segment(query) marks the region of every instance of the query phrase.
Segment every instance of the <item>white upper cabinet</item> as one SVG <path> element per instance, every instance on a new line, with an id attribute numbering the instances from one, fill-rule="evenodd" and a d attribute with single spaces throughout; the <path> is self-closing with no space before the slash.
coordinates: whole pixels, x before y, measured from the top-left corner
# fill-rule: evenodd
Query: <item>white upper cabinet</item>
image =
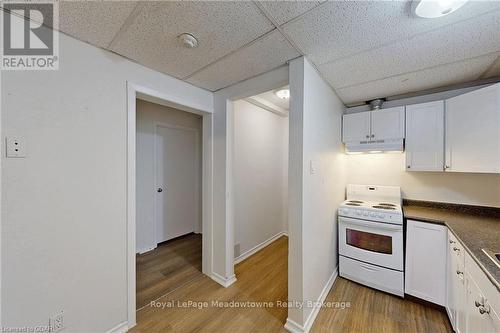
<path id="1" fill-rule="evenodd" d="M 370 136 L 370 112 L 360 112 L 362 113 L 345 114 L 343 117 L 343 142 L 356 142 L 369 140 Z"/>
<path id="2" fill-rule="evenodd" d="M 371 132 L 370 136 L 371 140 L 382 140 L 403 139 L 405 130 L 405 106 L 395 107 L 381 110 L 371 111 Z"/>
<path id="3" fill-rule="evenodd" d="M 446 100 L 445 123 L 445 171 L 459 172 L 500 173 L 500 84 L 496 84 L 461 95 Z"/>
<path id="4" fill-rule="evenodd" d="M 420 104 L 406 106 L 406 167 L 408 171 L 443 171 L 444 157 L 444 101 L 439 101 Z"/>
<path id="5" fill-rule="evenodd" d="M 404 139 L 404 114 L 405 106 L 401 107 L 397 107 L 372 111 L 349 114 L 345 114 L 343 117 L 343 142 L 346 143 L 351 142 L 370 141 Z"/>

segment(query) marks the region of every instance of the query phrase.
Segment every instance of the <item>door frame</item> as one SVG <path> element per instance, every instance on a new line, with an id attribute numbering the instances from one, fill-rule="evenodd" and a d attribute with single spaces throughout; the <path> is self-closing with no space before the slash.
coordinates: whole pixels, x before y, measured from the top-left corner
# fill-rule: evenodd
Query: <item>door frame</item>
<path id="1" fill-rule="evenodd" d="M 213 221 L 212 217 L 213 163 L 213 109 L 192 101 L 187 97 L 181 98 L 127 81 L 126 88 L 126 110 L 127 114 L 126 135 L 126 148 L 127 152 L 126 169 L 127 178 L 126 191 L 127 202 L 126 221 L 127 228 L 126 237 L 126 245 L 127 311 L 127 324 L 129 329 L 136 325 L 136 100 L 139 99 L 197 114 L 202 116 L 202 200 L 201 204 L 202 210 L 202 273 L 212 277 L 212 240 L 213 236 L 212 229 Z"/>
<path id="2" fill-rule="evenodd" d="M 157 129 L 160 127 L 171 129 L 183 130 L 195 133 L 196 146 L 195 147 L 196 161 L 195 172 L 196 176 L 195 183 L 195 193 L 199 194 L 202 187 L 200 184 L 201 179 L 200 174 L 200 163 L 202 160 L 200 154 L 200 130 L 196 128 L 171 124 L 166 122 L 154 121 L 154 156 L 153 160 L 154 166 L 154 176 L 155 186 L 158 186 L 157 175 L 158 158 L 157 153 L 157 144 L 158 134 Z M 200 208 L 196 210 L 196 222 L 193 226 L 194 233 L 202 233 L 203 225 L 199 225 L 201 205 L 200 198 L 198 194 L 195 199 L 195 205 Z M 158 223 L 157 216 L 157 201 L 155 197 L 154 206 L 154 215 L 155 227 L 154 232 L 156 245 L 158 244 L 157 223 Z"/>

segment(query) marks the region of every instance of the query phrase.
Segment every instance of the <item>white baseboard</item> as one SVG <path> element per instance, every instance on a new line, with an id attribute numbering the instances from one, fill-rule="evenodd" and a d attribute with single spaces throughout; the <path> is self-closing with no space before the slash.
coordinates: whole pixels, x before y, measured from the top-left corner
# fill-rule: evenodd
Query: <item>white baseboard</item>
<path id="1" fill-rule="evenodd" d="M 157 248 L 157 245 L 154 245 L 154 246 L 141 249 L 136 252 L 136 253 L 141 254 L 143 254 L 153 250 Z"/>
<path id="2" fill-rule="evenodd" d="M 288 332 L 295 333 L 302 333 L 304 332 L 304 328 L 300 325 L 298 324 L 294 321 L 288 318 L 287 319 L 284 327 Z"/>
<path id="3" fill-rule="evenodd" d="M 233 284 L 237 280 L 235 275 L 234 274 L 231 276 L 227 278 L 225 278 L 220 275 L 216 273 L 212 273 L 211 277 L 213 280 L 221 285 L 226 288 Z"/>
<path id="4" fill-rule="evenodd" d="M 234 263 L 237 264 L 251 256 L 274 241 L 283 236 L 288 236 L 286 232 L 282 231 L 277 234 L 248 250 L 240 255 L 234 259 Z"/>
<path id="5" fill-rule="evenodd" d="M 124 333 L 128 331 L 129 327 L 127 322 L 123 322 L 119 324 L 106 332 L 107 333 Z"/>
<path id="6" fill-rule="evenodd" d="M 308 333 L 312 327 L 313 324 L 321 308 L 322 307 L 314 307 L 311 313 L 310 313 L 303 326 L 299 325 L 294 321 L 288 318 L 285 324 L 285 329 L 292 333 Z M 328 280 L 318 298 L 316 302 L 320 303 L 324 302 L 338 275 L 338 266 L 337 266 Z"/>

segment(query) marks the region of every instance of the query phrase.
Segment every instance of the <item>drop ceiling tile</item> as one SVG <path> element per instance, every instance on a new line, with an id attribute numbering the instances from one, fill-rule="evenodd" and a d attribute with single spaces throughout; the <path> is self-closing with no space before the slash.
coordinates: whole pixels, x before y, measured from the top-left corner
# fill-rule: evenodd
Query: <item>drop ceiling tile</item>
<path id="1" fill-rule="evenodd" d="M 76 38 L 100 47 L 107 47 L 137 4 L 137 1 L 114 1 L 110 2 L 92 1 L 61 1 L 59 7 L 59 30 Z"/>
<path id="2" fill-rule="evenodd" d="M 203 69 L 187 79 L 187 81 L 195 85 L 214 91 L 265 72 L 285 64 L 285 62 L 300 55 L 296 51 L 278 30 L 274 30 L 273 32 L 242 49 L 230 55 Z"/>
<path id="3" fill-rule="evenodd" d="M 134 21 L 113 44 L 111 49 L 116 52 L 154 69 L 181 78 L 185 77 L 225 55 L 243 46 L 274 28 L 270 21 L 260 12 L 255 4 L 251 2 L 216 2 L 166 1 L 164 2 L 149 2 L 144 4 L 144 8 Z M 198 40 L 199 46 L 194 49 L 188 49 L 179 45 L 176 39 L 178 35 L 185 32 L 193 34 Z"/>
<path id="4" fill-rule="evenodd" d="M 488 12 L 500 9 L 500 1 L 470 1 L 455 13 L 438 19 L 426 19 L 415 17 L 411 12 L 411 1 L 332 1 L 315 8 L 300 18 L 284 25 L 283 28 L 285 32 L 295 43 L 315 64 L 319 65 L 366 50 L 378 47 L 405 38 Z"/>
<path id="5" fill-rule="evenodd" d="M 262 5 L 266 12 L 274 18 L 276 23 L 280 25 L 289 21 L 297 17 L 320 4 L 323 1 L 304 1 L 297 0 L 293 1 L 258 1 Z"/>
<path id="6" fill-rule="evenodd" d="M 477 73 L 482 73 L 489 67 L 499 54 L 493 54 L 455 63 L 448 64 L 425 70 L 396 76 L 336 90 L 339 96 L 345 104 L 351 104 L 365 101 L 377 98 L 381 98 L 405 93 L 414 92 L 476 80 L 480 74 Z"/>
<path id="7" fill-rule="evenodd" d="M 406 39 L 383 47 L 358 54 L 319 66 L 319 70 L 326 76 L 334 88 L 339 88 L 354 85 L 400 74 L 416 71 L 435 66 L 458 61 L 500 51 L 500 12 L 495 12 L 466 21 L 454 24 Z"/>

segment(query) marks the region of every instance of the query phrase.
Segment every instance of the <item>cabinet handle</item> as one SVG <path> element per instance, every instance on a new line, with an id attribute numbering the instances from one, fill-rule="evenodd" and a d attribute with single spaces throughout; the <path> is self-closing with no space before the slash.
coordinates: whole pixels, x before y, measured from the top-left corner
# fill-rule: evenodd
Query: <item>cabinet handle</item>
<path id="1" fill-rule="evenodd" d="M 366 135 L 366 138 L 369 138 L 370 136 L 371 135 Z"/>
<path id="2" fill-rule="evenodd" d="M 444 166 L 445 169 L 449 169 L 451 167 L 447 165 Z"/>
<path id="3" fill-rule="evenodd" d="M 480 314 L 486 314 L 484 313 L 488 314 L 490 313 L 490 309 L 488 305 L 488 307 L 482 306 L 481 305 L 478 309 Z"/>
<path id="4" fill-rule="evenodd" d="M 454 244 L 456 242 L 452 240 L 449 240 L 450 245 L 451 244 Z"/>
<path id="5" fill-rule="evenodd" d="M 463 272 L 458 270 L 456 272 L 457 275 L 463 274 Z"/>
<path id="6" fill-rule="evenodd" d="M 374 138 L 376 136 L 373 134 L 372 133 L 371 138 Z"/>
<path id="7" fill-rule="evenodd" d="M 453 250 L 456 251 L 460 251 L 460 249 L 456 247 L 453 247 Z"/>
<path id="8" fill-rule="evenodd" d="M 478 302 L 480 301 L 475 301 L 475 306 L 479 308 L 479 307 L 484 306 L 484 303 Z"/>
<path id="9" fill-rule="evenodd" d="M 409 165 L 406 167 L 409 169 L 412 167 Z"/>

